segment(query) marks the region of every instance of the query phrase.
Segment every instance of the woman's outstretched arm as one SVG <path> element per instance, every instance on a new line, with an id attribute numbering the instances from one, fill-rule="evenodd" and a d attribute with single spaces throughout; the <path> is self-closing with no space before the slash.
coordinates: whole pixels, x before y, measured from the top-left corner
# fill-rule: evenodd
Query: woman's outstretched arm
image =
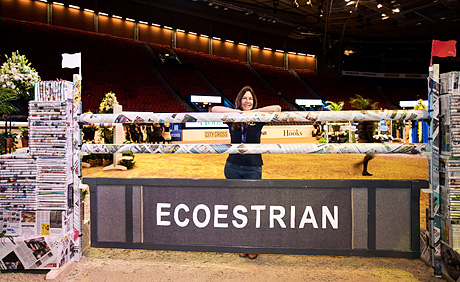
<path id="1" fill-rule="evenodd" d="M 278 112 L 282 111 L 282 108 L 278 105 L 270 105 L 272 106 L 268 106 L 256 109 L 250 110 L 253 112 Z M 243 111 L 222 106 L 215 106 L 212 108 L 212 112 L 222 113 L 229 112 L 243 112 Z"/>

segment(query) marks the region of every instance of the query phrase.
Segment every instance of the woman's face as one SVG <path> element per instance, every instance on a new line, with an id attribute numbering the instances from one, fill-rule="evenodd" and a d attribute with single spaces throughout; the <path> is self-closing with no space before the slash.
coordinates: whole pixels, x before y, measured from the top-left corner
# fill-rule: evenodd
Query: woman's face
<path id="1" fill-rule="evenodd" d="M 246 91 L 246 92 L 243 96 L 241 100 L 241 104 L 243 112 L 244 111 L 248 111 L 252 110 L 253 106 L 253 97 L 251 92 L 250 91 Z"/>

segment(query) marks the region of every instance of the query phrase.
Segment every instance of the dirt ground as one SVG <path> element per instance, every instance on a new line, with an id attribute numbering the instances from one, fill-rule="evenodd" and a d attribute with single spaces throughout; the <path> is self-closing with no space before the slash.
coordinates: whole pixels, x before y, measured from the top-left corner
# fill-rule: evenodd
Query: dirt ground
<path id="1" fill-rule="evenodd" d="M 158 251 L 101 249 L 90 249 L 80 262 L 72 264 L 53 281 L 71 282 L 76 281 L 95 281 L 99 282 L 124 281 L 173 281 L 177 282 L 210 281 L 261 281 L 265 282 L 284 281 L 357 281 L 369 282 L 374 281 L 443 281 L 434 277 L 431 268 L 419 260 L 379 258 L 344 257 L 279 255 L 260 255 L 255 261 L 240 257 L 234 254 L 222 253 L 207 253 L 173 252 Z M 0 281 L 10 282 L 23 281 L 33 282 L 38 281 L 43 281 L 45 274 L 12 273 L 0 275 Z"/>
<path id="2" fill-rule="evenodd" d="M 81 261 L 70 264 L 66 270 L 61 273 L 55 281 L 226 281 L 359 281 L 443 281 L 434 277 L 432 268 L 418 259 L 344 257 L 281 255 L 260 255 L 255 261 L 240 257 L 235 254 L 221 253 L 206 253 L 105 249 L 90 248 L 84 255 Z M 353 154 L 287 154 L 283 155 L 264 155 L 263 179 L 428 179 L 428 163 L 425 157 L 421 156 L 397 154 L 393 155 L 378 155 L 370 162 L 369 171 L 374 175 L 370 177 L 361 176 L 360 169 L 353 164 L 363 159 L 363 155 Z M 172 178 L 224 178 L 223 171 L 226 155 L 157 155 L 139 154 L 135 156 L 136 166 L 130 171 L 102 171 L 102 167 L 84 168 L 83 177 Z M 0 275 L 0 281 L 41 281 L 45 279 L 45 273 L 8 273 Z M 427 204 L 427 196 L 422 192 L 421 203 L 421 228 L 424 228 L 425 216 L 423 212 Z"/>

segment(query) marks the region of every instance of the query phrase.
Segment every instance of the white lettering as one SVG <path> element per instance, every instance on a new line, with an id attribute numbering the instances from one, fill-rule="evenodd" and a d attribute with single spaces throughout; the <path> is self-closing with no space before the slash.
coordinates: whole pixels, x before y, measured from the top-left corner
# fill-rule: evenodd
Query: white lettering
<path id="1" fill-rule="evenodd" d="M 215 205 L 214 208 L 214 227 L 219 228 L 228 228 L 228 223 L 219 223 L 219 219 L 221 218 L 223 219 L 227 218 L 227 214 L 220 214 L 219 211 L 223 210 L 227 211 L 228 209 L 228 205 Z"/>
<path id="2" fill-rule="evenodd" d="M 184 204 L 180 204 L 178 205 L 177 205 L 174 211 L 174 220 L 176 224 L 180 227 L 185 227 L 188 225 L 189 221 L 189 219 L 187 218 L 184 219 L 184 221 L 180 221 L 179 216 L 179 212 L 180 210 L 184 210 L 185 212 L 189 212 L 190 210 L 188 206 Z"/>
<path id="3" fill-rule="evenodd" d="M 238 205 L 234 207 L 233 211 L 233 215 L 236 219 L 241 220 L 241 223 L 238 223 L 237 220 L 232 220 L 232 223 L 235 228 L 243 228 L 247 225 L 248 221 L 247 216 L 242 213 L 244 213 L 247 213 L 247 209 L 245 206 L 241 205 Z M 241 213 L 238 212 L 241 211 Z"/>
<path id="4" fill-rule="evenodd" d="M 317 223 L 311 206 L 306 206 L 304 213 L 301 220 L 299 224 L 299 228 L 304 228 L 305 224 L 309 223 L 312 224 L 315 229 L 319 228 Z M 309 216 L 310 214 L 310 218 Z"/>
<path id="5" fill-rule="evenodd" d="M 266 206 L 264 205 L 251 205 L 251 210 L 255 210 L 256 212 L 256 228 L 260 228 L 260 212 L 261 210 L 265 210 L 266 208 Z"/>
<path id="6" fill-rule="evenodd" d="M 193 221 L 196 227 L 197 226 L 199 228 L 203 228 L 207 226 L 209 224 L 211 216 L 211 213 L 210 208 L 203 204 L 200 204 L 196 206 L 193 211 Z M 198 218 L 198 213 L 201 209 L 202 210 L 205 212 L 205 218 L 203 222 L 200 222 Z"/>
<path id="7" fill-rule="evenodd" d="M 249 224 L 249 219 L 254 221 L 254 228 L 261 228 L 262 224 L 266 227 L 273 229 L 277 225 L 281 228 L 287 228 L 288 223 L 291 229 L 298 228 L 306 228 L 306 224 L 311 224 L 311 228 L 318 229 L 318 223 L 312 206 L 305 206 L 304 212 L 300 218 L 300 223 L 297 217 L 296 206 L 290 206 L 290 210 L 289 219 L 285 219 L 286 215 L 286 207 L 282 206 L 273 206 L 259 205 L 251 205 L 250 210 L 255 212 L 254 216 L 247 217 L 248 208 L 243 205 L 238 205 L 234 206 L 232 211 L 233 217 L 229 216 L 229 205 L 214 205 L 209 207 L 205 204 L 199 204 L 192 208 L 183 202 L 172 208 L 172 203 L 156 203 L 156 221 L 158 226 L 172 226 L 171 222 L 180 227 L 187 227 L 191 223 L 198 228 L 206 228 L 213 219 L 213 228 L 229 228 L 230 220 L 233 227 L 239 229 L 244 228 Z M 320 206 L 317 211 L 322 213 L 317 217 L 321 217 L 321 228 L 324 229 L 330 228 L 335 229 L 339 229 L 339 206 Z M 267 209 L 269 213 L 261 213 Z M 295 225 L 299 222 L 298 226 Z M 174 211 L 170 210 L 174 208 Z"/>
<path id="8" fill-rule="evenodd" d="M 282 228 L 286 228 L 286 226 L 282 218 L 284 217 L 285 213 L 285 208 L 281 206 L 270 206 L 270 228 L 274 228 L 274 225 L 275 219 L 281 227 Z M 275 211 L 277 211 L 280 213 L 276 214 L 275 215 Z"/>
<path id="9" fill-rule="evenodd" d="M 338 206 L 334 206 L 334 215 L 333 217 L 327 206 L 322 206 L 322 228 L 325 229 L 327 228 L 326 216 L 329 221 L 333 229 L 338 229 Z"/>
<path id="10" fill-rule="evenodd" d="M 171 212 L 167 211 L 162 211 L 163 208 L 168 208 L 168 210 L 171 206 L 171 204 L 169 203 L 157 203 L 157 225 L 162 226 L 170 226 L 172 222 L 168 221 L 163 221 L 161 218 L 164 216 L 169 216 Z"/>

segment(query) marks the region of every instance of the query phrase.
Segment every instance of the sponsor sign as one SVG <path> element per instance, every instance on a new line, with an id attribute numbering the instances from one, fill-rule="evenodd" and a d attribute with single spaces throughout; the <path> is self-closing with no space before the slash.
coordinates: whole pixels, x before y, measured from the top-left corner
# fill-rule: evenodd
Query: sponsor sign
<path id="1" fill-rule="evenodd" d="M 316 188 L 302 189 L 285 187 L 281 188 L 262 187 L 257 189 L 250 187 L 240 187 L 236 189 L 222 189 L 222 187 L 150 187 L 143 188 L 144 234 L 144 243 L 164 245 L 213 246 L 233 246 L 290 248 L 309 249 L 350 249 L 352 229 L 351 218 L 351 188 L 338 189 L 324 188 Z M 278 197 L 282 194 L 290 197 Z"/>

